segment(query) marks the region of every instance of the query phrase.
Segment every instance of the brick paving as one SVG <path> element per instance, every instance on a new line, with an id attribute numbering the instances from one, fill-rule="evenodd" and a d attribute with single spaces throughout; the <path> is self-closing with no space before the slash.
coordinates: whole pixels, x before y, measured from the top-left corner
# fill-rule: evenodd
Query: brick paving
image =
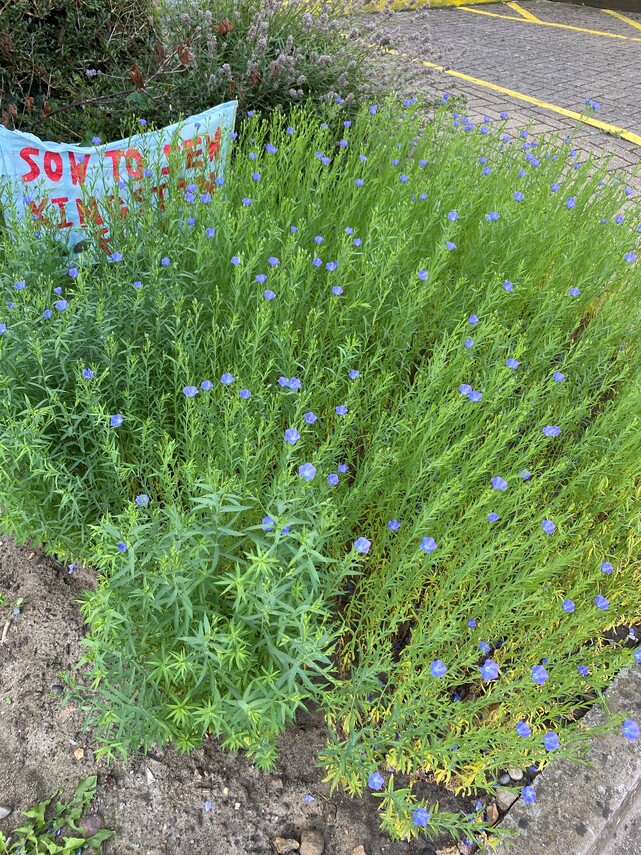
<path id="1" fill-rule="evenodd" d="M 504 110 L 510 114 L 508 130 L 517 131 L 531 123 L 533 133 L 571 132 L 577 123 L 573 119 L 436 70 L 426 68 L 418 61 L 425 60 L 581 114 L 587 97 L 599 102 L 601 108 L 592 115 L 595 119 L 641 135 L 641 30 L 598 9 L 540 0 L 523 0 L 520 5 L 540 20 L 627 36 L 625 40 L 475 13 L 453 8 L 392 12 L 368 16 L 374 28 L 389 38 L 389 45 L 412 59 L 388 55 L 380 58 L 379 71 L 402 94 L 441 94 L 445 91 L 467 97 L 466 114 L 474 121 L 485 115 L 495 118 Z M 629 171 L 640 165 L 641 146 L 582 123 L 573 144 L 584 153 L 612 153 L 611 169 Z M 517 18 L 519 13 L 500 3 L 475 8 Z M 641 13 L 625 13 L 628 18 L 641 24 Z M 641 176 L 629 179 L 631 184 L 641 191 Z"/>

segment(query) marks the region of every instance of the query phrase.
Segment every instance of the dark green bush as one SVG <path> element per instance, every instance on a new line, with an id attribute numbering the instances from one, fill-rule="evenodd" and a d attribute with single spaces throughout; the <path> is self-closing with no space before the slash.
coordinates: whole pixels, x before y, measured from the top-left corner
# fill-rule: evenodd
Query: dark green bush
<path id="1" fill-rule="evenodd" d="M 277 0 L 179 0 L 175 3 L 123 0 L 47 0 L 40 6 L 33 0 L 18 0 L 0 12 L 0 104 L 4 126 L 30 131 L 44 138 L 88 143 L 97 133 L 105 140 L 116 139 L 128 132 L 137 118 L 144 117 L 149 124 L 165 125 L 228 100 L 239 100 L 239 111 L 284 109 L 309 98 L 318 105 L 335 98 L 356 108 L 370 89 L 366 67 L 369 49 L 342 36 L 340 10 L 316 14 L 301 0 L 285 4 Z"/>
<path id="2" fill-rule="evenodd" d="M 119 127 L 125 96 L 115 99 L 104 97 L 125 88 L 136 89 L 129 73 L 134 65 L 147 67 L 151 57 L 160 52 L 158 15 L 151 0 L 37 0 L 13 0 L 4 4 L 0 13 L 0 102 L 3 126 L 33 132 L 44 137 L 69 140 L 89 137 L 98 130 L 106 134 L 113 134 Z M 102 97 L 104 99 L 75 107 L 69 105 Z"/>

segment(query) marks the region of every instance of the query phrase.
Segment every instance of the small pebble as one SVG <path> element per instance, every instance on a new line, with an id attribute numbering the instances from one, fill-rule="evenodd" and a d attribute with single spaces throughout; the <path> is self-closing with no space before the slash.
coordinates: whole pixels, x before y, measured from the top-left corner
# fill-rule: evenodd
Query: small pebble
<path id="1" fill-rule="evenodd" d="M 506 774 L 501 775 L 498 780 L 498 783 L 505 786 L 505 785 L 509 785 L 511 781 L 511 779 L 510 775 L 506 773 Z"/>
<path id="2" fill-rule="evenodd" d="M 9 816 L 12 812 L 13 808 L 9 806 L 4 806 L 0 805 L 0 820 L 2 820 Z"/>
<path id="3" fill-rule="evenodd" d="M 322 833 L 314 829 L 306 829 L 301 833 L 300 855 L 323 855 L 324 849 L 324 838 Z"/>
<path id="4" fill-rule="evenodd" d="M 275 837 L 271 842 L 277 855 L 286 855 L 291 852 L 299 850 L 299 843 L 297 840 L 280 837 Z"/>
<path id="5" fill-rule="evenodd" d="M 54 684 L 51 689 L 52 693 L 59 696 L 63 694 L 64 690 L 63 686 L 59 684 Z"/>
<path id="6" fill-rule="evenodd" d="M 504 812 L 508 811 L 517 799 L 518 795 L 508 790 L 499 786 L 496 795 L 496 802 L 500 810 Z"/>
<path id="7" fill-rule="evenodd" d="M 510 778 L 514 781 L 518 781 L 522 780 L 523 776 L 523 771 L 519 769 L 514 768 L 510 768 L 508 771 Z"/>
<path id="8" fill-rule="evenodd" d="M 363 845 L 361 844 L 355 847 L 354 847 L 351 853 L 351 855 L 367 855 L 367 853 Z"/>
<path id="9" fill-rule="evenodd" d="M 495 802 L 490 802 L 487 806 L 485 810 L 487 817 L 489 823 L 493 824 L 497 822 L 499 818 L 499 811 L 497 806 Z"/>
<path id="10" fill-rule="evenodd" d="M 103 816 L 98 813 L 90 813 L 80 821 L 80 827 L 82 830 L 85 838 L 90 838 L 105 826 Z"/>

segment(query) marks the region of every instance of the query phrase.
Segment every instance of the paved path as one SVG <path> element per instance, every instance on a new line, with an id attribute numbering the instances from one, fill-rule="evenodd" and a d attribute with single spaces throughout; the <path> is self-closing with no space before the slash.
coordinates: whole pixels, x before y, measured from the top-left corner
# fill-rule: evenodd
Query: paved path
<path id="1" fill-rule="evenodd" d="M 586 152 L 613 152 L 612 168 L 630 170 L 638 165 L 641 154 L 641 12 L 616 16 L 602 10 L 542 0 L 525 0 L 519 3 L 395 12 L 370 16 L 390 41 L 389 47 L 403 55 L 383 58 L 384 76 L 405 94 L 449 92 L 466 96 L 469 118 L 497 117 L 501 111 L 509 111 L 513 131 L 532 123 L 534 133 L 570 132 L 577 120 L 561 112 L 582 113 L 586 97 L 599 103 L 600 109 L 589 114 L 596 120 L 619 128 L 637 139 L 634 143 L 583 123 L 574 146 Z M 528 103 L 527 98 L 544 102 L 548 107 Z M 518 93 L 522 98 L 505 94 L 500 88 Z M 454 72 L 473 78 L 476 82 L 454 76 Z M 445 67 L 450 72 L 436 70 L 428 64 Z M 641 190 L 641 176 L 635 184 Z"/>

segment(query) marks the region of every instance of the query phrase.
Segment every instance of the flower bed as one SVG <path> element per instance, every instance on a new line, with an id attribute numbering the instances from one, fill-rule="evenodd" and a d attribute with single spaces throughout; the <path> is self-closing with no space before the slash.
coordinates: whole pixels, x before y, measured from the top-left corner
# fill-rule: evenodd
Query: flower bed
<path id="1" fill-rule="evenodd" d="M 442 108 L 429 123 L 412 101 L 364 108 L 352 122 L 333 104 L 322 122 L 308 112 L 248 121 L 224 186 L 204 194 L 171 178 L 163 209 L 147 200 L 135 215 L 110 218 L 110 255 L 63 260 L 53 235 L 30 236 L 28 253 L 6 240 L 3 288 L 12 305 L 4 312 L 0 351 L 5 408 L 0 418 L 0 500 L 7 506 L 6 526 L 20 541 L 30 536 L 61 558 L 98 567 L 102 582 L 82 608 L 91 628 L 87 657 L 94 693 L 83 692 L 108 757 L 171 740 L 187 751 L 212 731 L 231 749 L 246 748 L 265 769 L 274 763 L 276 737 L 308 698 L 324 704 L 331 733 L 321 759 L 330 781 L 356 793 L 368 786 L 381 797 L 382 825 L 395 838 L 446 828 L 463 835 L 470 819 L 440 812 L 420 799 L 420 778 L 429 774 L 461 790 L 493 790 L 500 769 L 546 764 L 554 754 L 576 755 L 586 736 L 573 722 L 632 654 L 606 638 L 610 629 L 638 621 L 639 316 L 638 234 L 625 185 L 608 178 L 603 164 L 579 164 L 569 142 L 508 138 L 501 124 L 476 127 Z M 394 772 L 410 775 L 410 788 L 394 789 Z"/>

